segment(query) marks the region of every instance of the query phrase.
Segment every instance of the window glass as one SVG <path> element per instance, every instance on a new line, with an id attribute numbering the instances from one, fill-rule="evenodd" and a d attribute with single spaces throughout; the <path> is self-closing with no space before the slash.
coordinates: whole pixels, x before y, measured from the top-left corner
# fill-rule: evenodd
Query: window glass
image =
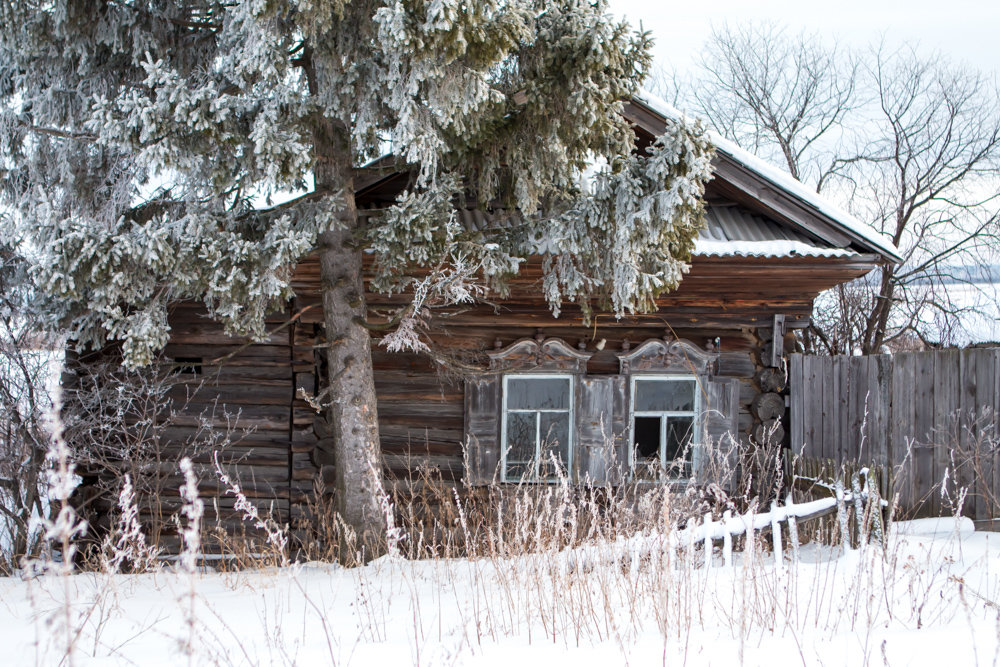
<path id="1" fill-rule="evenodd" d="M 691 380 L 635 380 L 635 395 L 634 412 L 690 412 L 694 410 L 695 398 L 695 382 Z"/>
<path id="2" fill-rule="evenodd" d="M 572 380 L 568 377 L 508 376 L 505 380 L 504 449 L 503 453 L 504 477 L 505 481 L 546 480 L 567 474 L 571 455 L 571 426 Z"/>
<path id="3" fill-rule="evenodd" d="M 569 441 L 569 413 L 541 413 L 539 417 L 542 454 L 547 459 L 550 451 L 564 459 L 567 458 Z"/>
<path id="4" fill-rule="evenodd" d="M 524 480 L 529 480 L 533 479 L 533 463 L 525 462 L 521 463 L 508 461 L 506 467 L 506 475 L 505 479 L 508 481 L 517 482 Z"/>
<path id="5" fill-rule="evenodd" d="M 507 383 L 507 410 L 542 410 L 547 409 L 568 410 L 570 402 L 570 380 L 566 378 L 516 378 L 510 377 Z"/>
<path id="6" fill-rule="evenodd" d="M 570 436 L 570 421 L 568 412 L 538 412 L 540 429 L 540 444 L 539 479 L 549 479 L 568 474 L 567 464 L 570 458 L 569 452 Z"/>
<path id="7" fill-rule="evenodd" d="M 635 417 L 634 424 L 633 441 L 635 449 L 635 461 L 650 460 L 660 462 L 661 417 Z"/>
<path id="8" fill-rule="evenodd" d="M 508 461 L 525 462 L 532 460 L 535 456 L 536 444 L 536 414 L 532 413 L 510 413 L 507 417 L 507 443 L 508 451 L 507 455 Z"/>
<path id="9" fill-rule="evenodd" d="M 665 449 L 665 457 L 667 462 L 683 459 L 691 460 L 692 455 L 691 446 L 694 422 L 693 417 L 668 417 L 667 422 Z"/>

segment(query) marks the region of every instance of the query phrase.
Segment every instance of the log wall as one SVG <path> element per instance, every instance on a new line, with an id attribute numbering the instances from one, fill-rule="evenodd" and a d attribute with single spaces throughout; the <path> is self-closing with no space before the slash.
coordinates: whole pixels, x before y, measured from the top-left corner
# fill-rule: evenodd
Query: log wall
<path id="1" fill-rule="evenodd" d="M 862 270 L 850 261 L 798 257 L 785 259 L 735 258 L 698 258 L 679 289 L 659 299 L 660 311 L 620 319 L 600 313 L 587 325 L 579 308 L 570 303 L 556 319 L 541 298 L 539 263 L 528 264 L 513 283 L 510 298 L 500 303 L 450 309 L 437 315 L 430 326 L 435 355 L 390 353 L 376 343 L 373 350 L 381 445 L 389 480 L 406 480 L 429 468 L 440 471 L 444 479 L 458 481 L 463 477 L 464 390 L 461 367 L 486 367 L 485 352 L 540 333 L 593 353 L 586 369 L 589 375 L 618 374 L 617 352 L 651 338 L 680 338 L 719 349 L 719 376 L 740 380 L 739 432 L 745 445 L 761 420 L 753 413 L 754 400 L 767 391 L 760 387 L 767 328 L 777 313 L 785 316 L 788 328 L 805 327 L 817 291 Z M 297 295 L 284 310 L 270 315 L 268 340 L 256 343 L 231 338 L 196 305 L 180 304 L 171 313 L 172 338 L 164 353 L 182 368 L 173 397 L 184 406 L 163 432 L 165 451 L 177 451 L 205 425 L 231 436 L 222 456 L 254 502 L 294 528 L 308 511 L 309 504 L 332 480 L 330 428 L 308 400 L 321 393 L 324 384 L 323 331 L 318 262 L 309 258 L 298 266 L 293 283 Z M 233 501 L 210 468 L 211 454 L 199 452 L 200 488 L 212 511 L 217 506 L 225 527 L 239 525 L 231 510 Z M 368 293 L 369 316 L 375 320 L 402 301 Z M 179 476 L 167 474 L 160 503 L 176 505 Z"/>

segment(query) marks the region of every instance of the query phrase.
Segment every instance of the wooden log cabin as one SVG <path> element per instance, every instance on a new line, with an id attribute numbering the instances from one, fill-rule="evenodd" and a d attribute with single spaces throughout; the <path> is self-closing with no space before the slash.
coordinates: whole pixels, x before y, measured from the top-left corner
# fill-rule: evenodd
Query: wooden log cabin
<path id="1" fill-rule="evenodd" d="M 541 261 L 528 262 L 514 282 L 508 299 L 450 310 L 433 321 L 432 337 L 439 354 L 391 353 L 373 343 L 381 448 L 389 480 L 407 479 L 423 466 L 439 470 L 445 479 L 475 484 L 493 480 L 543 482 L 565 474 L 572 482 L 619 482 L 651 475 L 674 481 L 699 476 L 727 433 L 741 449 L 770 436 L 780 438 L 785 408 L 783 356 L 791 342 L 790 331 L 808 326 L 815 297 L 822 291 L 865 274 L 881 263 L 900 261 L 894 246 L 786 175 L 730 143 L 718 139 L 713 178 L 706 188 L 707 226 L 699 235 L 690 270 L 677 290 L 658 298 L 658 311 L 619 319 L 599 312 L 586 327 L 580 309 L 569 305 L 555 318 L 540 293 Z M 324 362 L 320 348 L 323 338 L 318 259 L 307 258 L 294 274 L 295 298 L 271 318 L 272 335 L 263 343 L 230 339 L 194 305 L 179 305 L 172 312 L 172 338 L 165 352 L 205 384 L 184 408 L 192 419 L 172 427 L 167 437 L 189 438 L 201 414 L 220 427 L 247 429 L 227 449 L 226 460 L 234 461 L 245 491 L 281 521 L 294 523 L 324 479 L 332 479 L 331 430 L 307 399 L 322 392 Z M 625 109 L 641 148 L 661 132 L 672 111 L 653 97 L 640 96 Z M 358 189 L 359 206 L 378 207 L 391 203 L 410 175 L 390 172 Z M 479 210 L 458 211 L 464 225 L 478 228 L 495 222 Z M 207 473 L 202 479 L 201 492 L 225 499 L 217 480 Z M 369 308 L 380 309 L 399 303 L 381 294 L 367 293 Z M 464 361 L 459 373 L 441 357 Z"/>

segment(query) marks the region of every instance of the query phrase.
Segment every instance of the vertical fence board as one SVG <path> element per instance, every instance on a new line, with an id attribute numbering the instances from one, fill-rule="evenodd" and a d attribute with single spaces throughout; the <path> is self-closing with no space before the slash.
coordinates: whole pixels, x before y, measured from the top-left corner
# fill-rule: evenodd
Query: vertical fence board
<path id="1" fill-rule="evenodd" d="M 969 515 L 978 520 L 986 517 L 982 515 L 985 506 L 981 501 L 981 496 L 984 490 L 982 481 L 976 473 L 977 469 L 981 467 L 982 461 L 978 454 L 974 435 L 978 425 L 977 392 L 977 378 L 974 365 L 979 356 L 976 350 L 964 350 L 959 352 L 958 365 L 959 363 L 957 401 L 958 407 L 956 420 L 958 452 L 957 465 L 958 484 L 970 491 L 966 501 L 965 508 Z"/>
<path id="2" fill-rule="evenodd" d="M 823 425 L 823 378 L 817 372 L 820 367 L 819 359 L 815 358 L 809 360 L 809 378 L 811 390 L 807 398 L 810 402 L 809 411 L 811 418 L 807 423 L 811 438 L 808 449 L 810 456 L 825 457 L 825 443 Z"/>
<path id="3" fill-rule="evenodd" d="M 901 507 L 906 514 L 928 515 L 951 511 L 953 505 L 941 499 L 941 484 L 947 469 L 951 482 L 948 491 L 954 501 L 956 488 L 967 488 L 970 494 L 963 508 L 964 513 L 982 521 L 997 510 L 986 501 L 1000 490 L 1000 462 L 995 447 L 982 448 L 981 441 L 998 438 L 997 416 L 1000 412 L 1000 349 L 948 350 L 867 357 L 812 357 L 793 354 L 790 367 L 792 449 L 809 457 L 833 459 L 841 464 L 856 462 L 884 466 L 885 492 L 898 491 Z"/>
<path id="4" fill-rule="evenodd" d="M 835 357 L 835 374 L 834 394 L 832 402 L 833 408 L 832 412 L 829 416 L 834 425 L 835 439 L 837 446 L 837 454 L 836 459 L 838 464 L 842 464 L 850 457 L 852 435 L 849 423 L 845 423 L 840 417 L 848 412 L 848 394 L 850 390 L 847 372 L 851 357 Z"/>
<path id="5" fill-rule="evenodd" d="M 958 500 L 958 489 L 962 488 L 962 479 L 957 467 L 958 457 L 954 455 L 958 444 L 959 435 L 957 430 L 960 414 L 960 349 L 946 350 L 945 355 L 935 356 L 936 387 L 941 388 L 938 399 L 943 405 L 938 408 L 940 423 L 935 434 L 935 446 L 934 450 L 939 469 L 939 483 L 942 483 L 947 469 L 954 478 L 947 489 L 951 505 L 947 507 L 942 506 L 942 511 L 952 512 L 957 509 L 955 504 Z"/>
<path id="6" fill-rule="evenodd" d="M 839 370 L 837 361 L 840 357 L 833 357 L 831 361 L 831 368 L 824 386 L 823 405 L 823 428 L 827 451 L 826 456 L 836 461 L 839 457 L 840 451 L 840 443 L 837 420 L 837 397 L 839 393 Z"/>
<path id="7" fill-rule="evenodd" d="M 789 440 L 792 451 L 798 454 L 805 441 L 805 434 L 803 424 L 803 406 L 802 401 L 791 401 L 789 408 L 790 415 L 789 434 Z M 792 354 L 789 359 L 789 367 L 788 378 L 789 386 L 803 387 L 803 356 L 799 354 Z"/>
<path id="8" fill-rule="evenodd" d="M 861 357 L 856 362 L 852 360 L 849 368 L 850 380 L 847 399 L 851 412 L 849 416 L 851 448 L 849 454 L 850 459 L 867 459 L 870 450 L 868 417 L 866 399 L 869 389 L 871 377 L 871 357 Z"/>
<path id="9" fill-rule="evenodd" d="M 989 420 L 992 430 L 989 436 L 995 439 L 1000 439 L 1000 355 L 995 355 L 991 364 L 992 376 L 986 386 L 992 387 L 992 402 Z M 993 473 L 991 498 L 995 501 L 1000 497 L 1000 452 L 993 448 Z M 994 506 L 990 509 L 993 513 L 991 518 L 996 518 L 1000 512 L 1000 507 Z M 980 393 L 980 405 L 987 403 Z"/>
<path id="10" fill-rule="evenodd" d="M 915 443 L 913 437 L 915 424 L 914 420 L 915 378 L 913 365 L 905 354 L 894 358 L 893 394 L 890 398 L 894 415 L 895 442 L 894 453 L 898 451 L 894 465 L 900 472 L 896 489 L 899 493 L 902 506 L 908 508 L 916 506 Z"/>
<path id="11" fill-rule="evenodd" d="M 981 350 L 975 361 L 974 367 L 976 375 L 976 401 L 977 417 L 981 420 L 979 425 L 982 430 L 977 437 L 995 442 L 998 436 L 997 423 L 998 414 L 994 406 L 1000 399 L 1000 391 L 995 391 L 994 382 L 998 379 L 997 368 L 1000 363 L 1000 358 L 987 355 L 987 350 Z M 990 448 L 982 453 L 984 459 L 982 475 L 979 480 L 980 488 L 979 519 L 991 519 L 998 508 L 994 504 L 1000 490 L 1000 486 L 996 477 L 1000 469 L 997 465 L 997 448 Z"/>
<path id="12" fill-rule="evenodd" d="M 934 412 L 934 365 L 932 357 L 924 361 L 924 357 L 912 353 L 903 355 L 913 366 L 914 380 L 914 409 L 911 413 L 914 421 L 914 436 L 916 443 L 914 449 L 914 488 L 919 492 L 918 501 L 923 504 L 926 514 L 937 515 L 940 508 L 939 498 L 933 493 L 933 487 L 936 479 L 934 455 L 930 445 L 932 432 L 935 419 Z"/>
<path id="13" fill-rule="evenodd" d="M 895 446 L 892 428 L 891 402 L 892 388 L 892 370 L 891 357 L 887 355 L 879 355 L 876 359 L 875 371 L 877 372 L 877 391 L 874 395 L 874 411 L 877 416 L 877 428 L 872 431 L 871 446 L 876 453 L 875 458 L 876 462 L 882 465 L 883 469 L 881 493 L 885 497 L 891 497 L 894 477 Z"/>
<path id="14" fill-rule="evenodd" d="M 816 358 L 806 356 L 803 360 L 803 377 L 810 389 L 806 395 L 802 396 L 804 423 L 803 431 L 806 438 L 806 444 L 803 454 L 810 456 L 820 456 L 822 444 L 822 439 L 817 428 L 821 421 L 822 417 L 817 405 L 817 394 L 822 389 L 818 385 L 817 379 L 814 373 Z"/>

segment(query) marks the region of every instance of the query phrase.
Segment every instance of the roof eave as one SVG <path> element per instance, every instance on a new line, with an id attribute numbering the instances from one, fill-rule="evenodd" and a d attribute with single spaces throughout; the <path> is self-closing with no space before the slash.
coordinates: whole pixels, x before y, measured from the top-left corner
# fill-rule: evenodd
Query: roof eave
<path id="1" fill-rule="evenodd" d="M 778 218 L 829 243 L 842 247 L 854 243 L 866 251 L 880 256 L 880 263 L 900 263 L 904 260 L 893 244 L 883 239 L 874 230 L 863 234 L 855 228 L 862 224 L 846 213 L 834 217 L 810 200 L 796 191 L 805 187 L 795 181 L 798 187 L 790 188 L 767 173 L 775 169 L 758 158 L 713 133 L 711 139 L 716 146 L 716 159 L 712 162 L 716 176 L 747 193 Z M 626 104 L 624 115 L 638 127 L 655 136 L 662 133 L 668 117 L 649 102 L 656 98 L 644 93 Z M 669 107 L 664 102 L 655 106 Z M 844 221 L 848 218 L 852 219 L 850 223 Z"/>

